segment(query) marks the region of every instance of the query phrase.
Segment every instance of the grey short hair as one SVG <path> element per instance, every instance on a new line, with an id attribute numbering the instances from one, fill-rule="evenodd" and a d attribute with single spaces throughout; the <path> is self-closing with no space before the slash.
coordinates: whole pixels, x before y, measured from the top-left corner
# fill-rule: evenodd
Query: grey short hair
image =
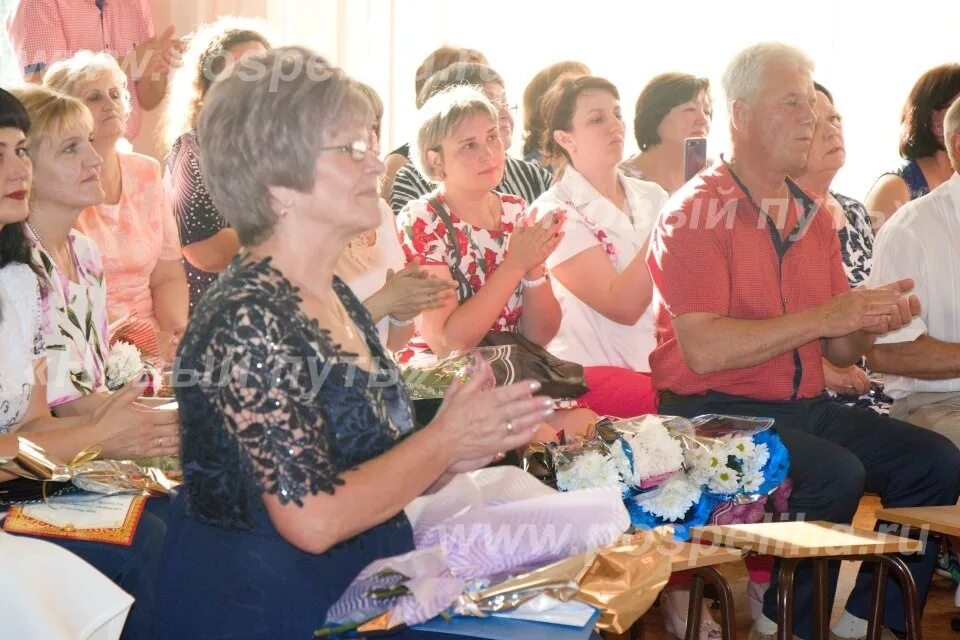
<path id="1" fill-rule="evenodd" d="M 121 68 L 115 58 L 104 52 L 95 53 L 87 50 L 82 50 L 77 52 L 70 58 L 56 62 L 50 66 L 44 74 L 43 81 L 44 86 L 74 97 L 81 98 L 77 93 L 79 83 L 96 79 L 103 75 L 109 75 L 121 89 L 121 101 L 125 115 L 129 115 L 131 108 L 131 98 L 128 88 L 127 76 Z"/>
<path id="2" fill-rule="evenodd" d="M 952 139 L 955 135 L 960 134 L 960 97 L 957 97 L 952 103 L 946 112 L 944 118 L 944 142 L 952 165 L 955 171 L 960 172 L 960 156 L 957 155 Z"/>
<path id="3" fill-rule="evenodd" d="M 467 117 L 478 114 L 487 114 L 496 125 L 499 120 L 498 111 L 486 97 L 478 87 L 467 85 L 454 85 L 441 90 L 430 97 L 418 111 L 417 135 L 411 145 L 411 158 L 417 170 L 430 182 L 437 183 L 443 179 L 436 175 L 427 157 L 427 150 L 439 151 L 443 140 Z"/>
<path id="4" fill-rule="evenodd" d="M 764 71 L 769 64 L 778 62 L 792 64 L 802 67 L 812 75 L 814 70 L 814 62 L 806 53 L 796 47 L 778 42 L 763 42 L 751 46 L 737 53 L 725 69 L 722 78 L 722 84 L 728 105 L 736 100 L 751 102 L 759 91 Z"/>
<path id="5" fill-rule="evenodd" d="M 206 96 L 198 125 L 203 177 L 215 205 L 224 218 L 237 232 L 243 246 L 259 244 L 270 235 L 277 220 L 269 189 L 274 185 L 307 193 L 314 188 L 318 149 L 326 145 L 330 134 L 346 123 L 357 122 L 369 127 L 372 122 L 372 108 L 358 83 L 313 51 L 302 47 L 285 47 L 269 50 L 266 54 L 250 56 L 237 63 L 228 75 L 214 83 Z"/>

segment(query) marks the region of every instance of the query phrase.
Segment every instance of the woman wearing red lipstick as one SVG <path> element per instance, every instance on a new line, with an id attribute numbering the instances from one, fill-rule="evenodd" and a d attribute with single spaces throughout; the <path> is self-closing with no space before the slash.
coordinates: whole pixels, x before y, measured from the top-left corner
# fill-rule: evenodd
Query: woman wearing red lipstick
<path id="1" fill-rule="evenodd" d="M 27 218 L 33 167 L 28 152 L 31 122 L 25 107 L 12 95 L 0 88 L 0 458 L 13 458 L 18 452 L 18 437 L 23 436 L 42 447 L 51 455 L 62 460 L 70 460 L 79 450 L 103 442 L 103 453 L 109 457 L 124 457 L 133 452 L 117 445 L 129 438 L 125 433 L 138 430 L 128 408 L 145 387 L 142 382 L 133 383 L 102 405 L 94 414 L 69 418 L 52 418 L 46 400 L 46 362 L 41 315 L 40 292 L 41 282 L 45 282 L 44 269 L 32 253 L 31 244 L 23 230 L 23 223 Z M 79 541 L 48 539 L 78 555 L 136 598 L 136 602 L 127 619 L 123 637 L 145 638 L 150 625 L 154 575 L 157 569 L 165 525 L 154 509 L 167 509 L 152 499 L 139 523 L 132 545 L 128 547 Z M 10 480 L 15 476 L 0 470 L 0 482 Z"/>
<path id="2" fill-rule="evenodd" d="M 140 154 L 118 151 L 117 144 L 124 135 L 130 107 L 125 75 L 114 58 L 108 54 L 82 51 L 68 59 L 51 65 L 44 77 L 44 85 L 81 100 L 90 110 L 94 119 L 93 148 L 101 158 L 100 177 L 105 196 L 102 203 L 85 208 L 77 220 L 76 228 L 96 243 L 101 255 L 107 284 L 107 318 L 112 322 L 134 315 L 160 332 L 160 355 L 165 361 L 172 359 L 174 345 L 185 328 L 188 308 L 188 293 L 176 223 L 161 180 L 161 167 L 155 160 Z"/>
<path id="3" fill-rule="evenodd" d="M 676 191 L 685 182 L 684 167 L 684 140 L 691 137 L 705 137 L 709 134 L 712 115 L 712 103 L 709 91 L 709 81 L 686 73 L 670 72 L 656 76 L 641 91 L 635 107 L 634 134 L 641 152 L 622 163 L 621 171 L 628 176 L 657 183 L 669 193 Z"/>

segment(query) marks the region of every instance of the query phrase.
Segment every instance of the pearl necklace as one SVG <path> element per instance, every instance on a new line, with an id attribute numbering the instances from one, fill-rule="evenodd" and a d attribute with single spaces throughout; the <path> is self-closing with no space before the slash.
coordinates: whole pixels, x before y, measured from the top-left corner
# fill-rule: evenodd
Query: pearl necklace
<path id="1" fill-rule="evenodd" d="M 75 282 L 77 279 L 77 275 L 75 269 L 71 245 L 68 238 L 67 244 L 68 250 L 68 269 L 67 274 L 68 278 L 71 282 Z M 37 240 L 40 246 L 51 258 L 55 262 L 54 254 L 47 247 L 36 229 L 28 219 L 26 224 Z"/>

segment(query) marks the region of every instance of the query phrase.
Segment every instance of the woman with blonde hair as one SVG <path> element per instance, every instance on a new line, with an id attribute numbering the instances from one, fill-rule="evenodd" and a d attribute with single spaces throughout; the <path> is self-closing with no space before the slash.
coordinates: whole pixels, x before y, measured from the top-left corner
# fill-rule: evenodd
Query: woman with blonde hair
<path id="1" fill-rule="evenodd" d="M 94 125 L 89 110 L 78 100 L 41 86 L 31 85 L 13 90 L 32 120 L 28 148 L 33 164 L 33 177 L 29 211 L 24 230 L 31 247 L 31 262 L 39 267 L 41 302 L 41 324 L 47 362 L 46 393 L 48 407 L 59 417 L 86 416 L 101 410 L 108 402 L 105 383 L 105 361 L 108 354 L 109 332 L 106 310 L 106 287 L 99 251 L 91 240 L 73 228 L 82 210 L 103 200 L 99 177 L 100 160 L 90 140 Z M 174 411 L 158 411 L 132 405 L 126 411 L 127 429 L 102 442 L 105 455 L 120 458 L 139 458 L 176 454 L 179 449 L 178 414 Z"/>
<path id="2" fill-rule="evenodd" d="M 108 54 L 82 51 L 68 59 L 53 64 L 44 77 L 44 85 L 79 99 L 88 107 L 94 119 L 93 148 L 101 158 L 100 180 L 105 196 L 102 203 L 85 208 L 76 221 L 76 228 L 96 243 L 102 258 L 107 286 L 107 315 L 112 323 L 133 315 L 157 332 L 160 359 L 169 362 L 187 321 L 187 288 L 173 214 L 162 184 L 160 164 L 149 156 L 118 150 L 118 142 L 123 139 L 130 107 L 126 76 L 114 58 Z"/>
<path id="3" fill-rule="evenodd" d="M 170 150 L 166 163 L 166 186 L 179 233 L 183 256 L 183 265 L 189 288 L 189 308 L 193 308 L 209 286 L 239 251 L 240 243 L 235 231 L 231 229 L 215 206 L 205 186 L 202 173 L 200 149 L 196 137 L 196 129 L 206 94 L 215 79 L 251 53 L 262 53 L 271 47 L 264 23 L 253 19 L 226 17 L 200 28 L 191 36 L 183 58 L 183 64 L 174 75 L 169 92 L 167 115 L 163 131 L 164 142 Z"/>

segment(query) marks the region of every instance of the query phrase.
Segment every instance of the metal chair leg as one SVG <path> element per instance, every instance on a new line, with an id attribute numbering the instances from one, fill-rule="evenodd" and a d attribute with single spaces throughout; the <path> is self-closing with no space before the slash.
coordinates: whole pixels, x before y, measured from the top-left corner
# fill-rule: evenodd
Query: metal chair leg
<path id="1" fill-rule="evenodd" d="M 875 556 L 881 564 L 886 565 L 892 572 L 898 576 L 901 588 L 905 617 L 907 640 L 921 640 L 919 600 L 917 588 L 911 573 L 901 557 L 894 555 L 881 555 Z"/>
<path id="2" fill-rule="evenodd" d="M 693 572 L 689 599 L 687 621 L 685 640 L 698 640 L 703 600 L 703 590 L 704 582 L 702 577 L 697 571 Z"/>
<path id="3" fill-rule="evenodd" d="M 829 640 L 829 626 L 830 612 L 828 600 L 828 560 L 824 558 L 812 558 L 814 582 L 813 586 L 814 606 L 814 640 Z"/>
<path id="4" fill-rule="evenodd" d="M 777 640 L 792 640 L 794 583 L 795 574 L 798 560 L 790 558 L 783 558 L 780 567 L 777 598 L 778 602 L 778 617 Z"/>
<path id="5" fill-rule="evenodd" d="M 733 595 L 728 583 L 721 573 L 715 567 L 703 567 L 696 570 L 702 574 L 705 580 L 709 581 L 715 588 L 717 595 L 717 599 L 720 609 L 720 623 L 723 640 L 735 640 L 735 616 L 733 602 Z"/>
<path id="6" fill-rule="evenodd" d="M 888 570 L 886 564 L 877 560 L 871 593 L 871 600 L 868 621 L 867 635 L 866 640 L 880 640 L 882 628 L 882 618 L 888 574 Z"/>

